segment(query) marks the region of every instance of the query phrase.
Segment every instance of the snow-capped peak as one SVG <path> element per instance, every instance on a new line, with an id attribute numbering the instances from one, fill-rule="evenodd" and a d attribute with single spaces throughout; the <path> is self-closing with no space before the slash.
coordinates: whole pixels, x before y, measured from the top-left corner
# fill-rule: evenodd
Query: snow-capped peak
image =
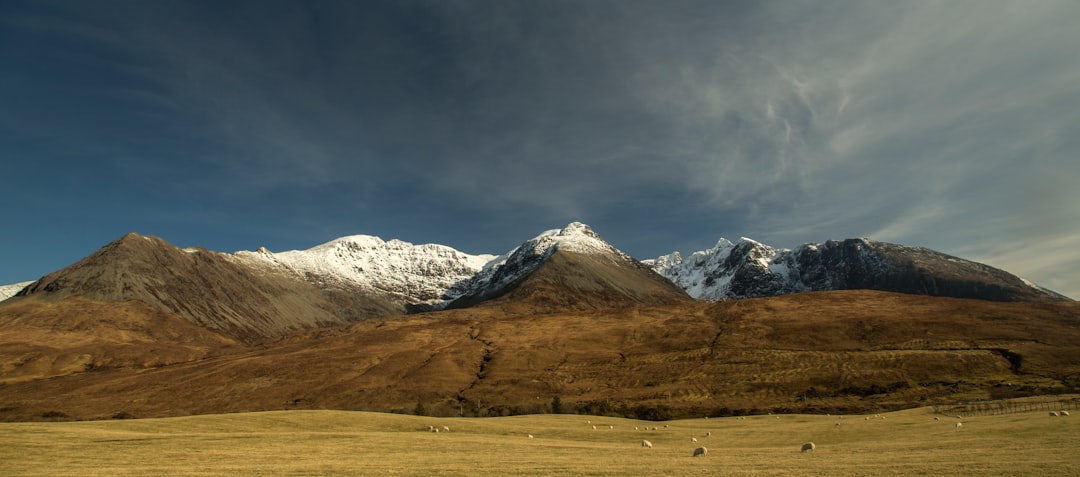
<path id="1" fill-rule="evenodd" d="M 546 231 L 524 243 L 522 247 L 528 248 L 537 254 L 545 254 L 557 250 L 588 254 L 607 253 L 623 254 L 606 242 L 589 226 L 580 222 L 573 222 L 561 229 L 554 229 Z"/>
<path id="2" fill-rule="evenodd" d="M 634 259 L 606 242 L 588 225 L 578 222 L 573 222 L 561 229 L 547 230 L 510 251 L 488 262 L 480 273 L 449 292 L 447 295 L 467 296 L 490 295 L 494 294 L 537 269 L 556 251 L 560 251 L 604 257 L 615 262 L 633 261 Z"/>

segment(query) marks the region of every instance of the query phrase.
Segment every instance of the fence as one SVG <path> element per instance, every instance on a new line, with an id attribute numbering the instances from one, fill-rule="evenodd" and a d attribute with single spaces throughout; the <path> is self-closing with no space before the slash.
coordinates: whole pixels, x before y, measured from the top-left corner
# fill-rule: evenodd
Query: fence
<path id="1" fill-rule="evenodd" d="M 1042 411 L 1080 410 L 1080 398 L 1071 398 L 1067 399 L 1053 398 L 1055 399 L 976 401 L 960 402 L 954 405 L 934 406 L 934 411 L 941 414 L 950 415 L 975 416 L 983 416 Z"/>

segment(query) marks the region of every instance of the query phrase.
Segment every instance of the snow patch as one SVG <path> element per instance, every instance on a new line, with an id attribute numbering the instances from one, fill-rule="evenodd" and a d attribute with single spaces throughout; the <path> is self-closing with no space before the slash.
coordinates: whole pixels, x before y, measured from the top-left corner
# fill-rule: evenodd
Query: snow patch
<path id="1" fill-rule="evenodd" d="M 20 291 L 27 286 L 35 282 L 33 281 L 28 281 L 5 285 L 0 285 L 0 301 L 3 301 L 16 295 Z"/>

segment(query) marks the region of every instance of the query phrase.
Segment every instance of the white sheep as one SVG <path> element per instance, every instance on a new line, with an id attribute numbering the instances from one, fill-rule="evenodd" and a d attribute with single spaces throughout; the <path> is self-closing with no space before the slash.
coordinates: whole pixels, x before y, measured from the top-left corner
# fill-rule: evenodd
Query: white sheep
<path id="1" fill-rule="evenodd" d="M 533 439 L 535 437 L 531 434 L 529 434 L 527 435 L 529 439 Z"/>
<path id="2" fill-rule="evenodd" d="M 1070 415 L 1067 411 L 1063 410 L 1061 411 L 1060 412 L 1060 416 L 1070 416 Z"/>
<path id="3" fill-rule="evenodd" d="M 1050 417 L 1058 417 L 1059 415 L 1058 413 L 1054 411 L 1050 411 L 1049 414 Z"/>
<path id="4" fill-rule="evenodd" d="M 707 449 L 704 447 L 696 447 L 693 452 L 692 457 L 705 456 L 707 453 Z"/>
<path id="5" fill-rule="evenodd" d="M 653 444 L 650 441 L 646 440 L 642 440 L 641 445 L 644 448 L 653 448 Z"/>
<path id="6" fill-rule="evenodd" d="M 962 428 L 963 426 L 964 425 L 960 422 L 956 422 L 955 424 L 955 428 L 958 430 Z"/>
<path id="7" fill-rule="evenodd" d="M 699 441 L 695 438 L 697 437 L 692 437 L 691 440 L 691 442 L 695 443 Z"/>
<path id="8" fill-rule="evenodd" d="M 711 437 L 711 432 L 706 432 L 705 435 L 705 437 Z"/>
<path id="9" fill-rule="evenodd" d="M 447 426 L 443 426 L 442 430 L 444 431 L 442 432 L 449 432 L 450 430 L 451 429 Z"/>
<path id="10" fill-rule="evenodd" d="M 816 448 L 816 445 L 812 442 L 807 442 L 801 445 L 801 452 L 814 452 Z"/>

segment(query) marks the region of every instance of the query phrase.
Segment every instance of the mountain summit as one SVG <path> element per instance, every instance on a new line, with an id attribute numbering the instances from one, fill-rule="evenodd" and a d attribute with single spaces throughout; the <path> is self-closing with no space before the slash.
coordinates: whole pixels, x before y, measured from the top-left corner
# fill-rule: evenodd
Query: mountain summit
<path id="1" fill-rule="evenodd" d="M 447 304 L 451 308 L 470 306 L 507 295 L 507 299 L 518 299 L 550 309 L 587 309 L 623 306 L 637 304 L 657 304 L 672 303 L 689 299 L 683 291 L 632 257 L 603 240 L 590 226 L 574 221 L 561 229 L 548 230 L 489 262 L 479 274 L 455 287 L 462 295 Z"/>

